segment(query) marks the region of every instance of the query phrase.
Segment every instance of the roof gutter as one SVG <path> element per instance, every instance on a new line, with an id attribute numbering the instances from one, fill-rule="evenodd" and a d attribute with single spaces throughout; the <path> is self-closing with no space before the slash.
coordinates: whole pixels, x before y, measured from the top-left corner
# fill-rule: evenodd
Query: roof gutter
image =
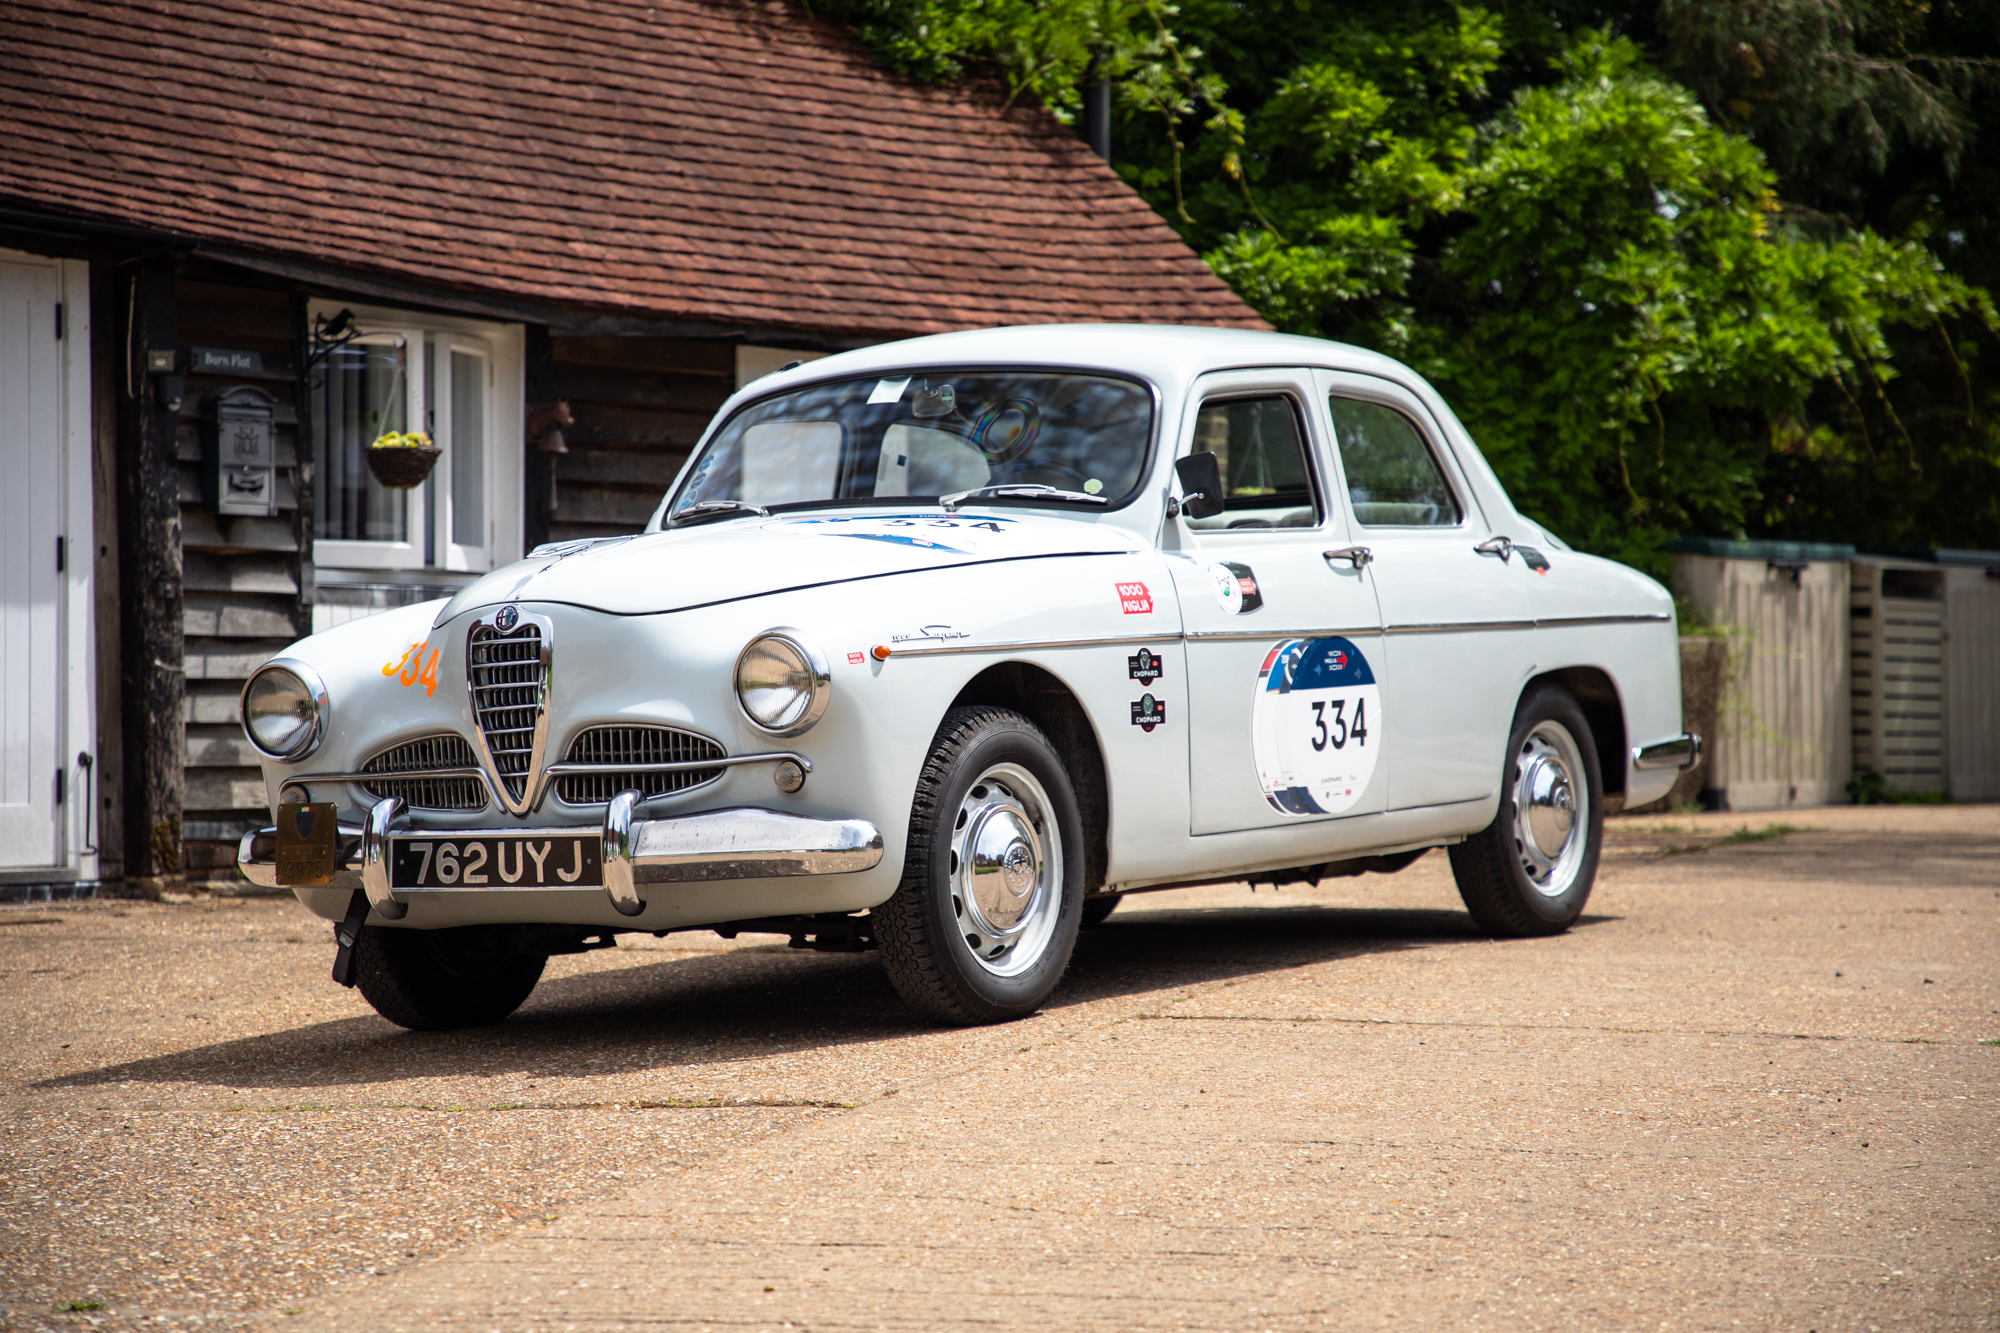
<path id="1" fill-rule="evenodd" d="M 8 202 L 0 202 L 0 228 L 94 241 L 149 250 L 191 254 L 202 244 L 199 238 L 180 233 L 96 220 Z"/>

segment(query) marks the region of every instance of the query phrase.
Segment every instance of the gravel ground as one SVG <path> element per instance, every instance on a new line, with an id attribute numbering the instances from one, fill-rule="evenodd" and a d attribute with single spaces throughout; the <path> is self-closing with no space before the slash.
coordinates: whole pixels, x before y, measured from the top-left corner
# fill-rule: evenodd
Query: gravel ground
<path id="1" fill-rule="evenodd" d="M 1029 1021 L 966 1033 L 912 1024 L 869 957 L 791 952 L 772 939 L 677 936 L 556 961 L 515 1020 L 468 1034 L 403 1034 L 326 980 L 328 928 L 285 899 L 60 905 L 0 910 L 0 1328 L 597 1327 L 1322 1327 L 1327 1323 L 1992 1330 L 2000 1320 L 2000 967 L 2000 808 L 1947 806 L 1618 820 L 1590 914 L 1566 937 L 1496 944 L 1474 933 L 1437 854 L 1401 874 L 1252 894 L 1239 886 L 1138 896 L 1087 938 L 1057 1002 Z"/>

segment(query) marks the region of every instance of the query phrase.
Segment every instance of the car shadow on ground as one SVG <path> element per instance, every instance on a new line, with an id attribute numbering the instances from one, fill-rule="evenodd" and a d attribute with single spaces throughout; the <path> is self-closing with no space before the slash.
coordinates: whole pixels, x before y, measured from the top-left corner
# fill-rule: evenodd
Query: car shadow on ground
<path id="1" fill-rule="evenodd" d="M 821 954 L 773 945 L 593 971 L 545 982 L 518 1013 L 501 1024 L 449 1033 L 407 1033 L 371 1016 L 324 1022 L 67 1075 L 32 1085 L 46 1089 L 137 1083 L 205 1084 L 243 1090 L 320 1088 L 459 1076 L 524 1075 L 531 1078 L 572 1078 L 767 1058 L 822 1048 L 937 1034 L 902 1005 L 873 954 Z M 1135 911 L 1082 934 L 1068 974 L 1044 1012 L 1054 1013 L 1098 1000 L 1156 992 L 1355 956 L 1418 949 L 1482 937 L 1468 915 L 1456 910 L 1381 910 L 1303 906 L 1290 908 Z M 1616 918 L 1585 916 L 1579 926 Z"/>

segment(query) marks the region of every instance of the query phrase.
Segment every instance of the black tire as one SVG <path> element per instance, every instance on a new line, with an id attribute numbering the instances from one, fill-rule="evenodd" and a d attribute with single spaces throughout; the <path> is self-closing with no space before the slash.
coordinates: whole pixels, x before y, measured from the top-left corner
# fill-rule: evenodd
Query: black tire
<path id="1" fill-rule="evenodd" d="M 1084 850 L 1080 809 L 1059 755 L 1030 720 L 1009 710 L 981 706 L 952 709 L 940 724 L 916 786 L 902 883 L 892 898 L 872 911 L 873 928 L 888 976 L 905 1003 L 925 1017 L 954 1026 L 998 1022 L 1031 1014 L 1047 1000 L 1068 965 L 1081 917 Z M 991 856 L 978 876 L 962 874 L 957 850 L 976 837 Z M 1021 896 L 982 908 L 981 902 L 1014 894 L 1022 883 Z"/>
<path id="2" fill-rule="evenodd" d="M 1581 915 L 1593 886 L 1602 844 L 1603 801 L 1600 762 L 1587 720 L 1571 695 L 1560 687 L 1545 685 L 1532 688 L 1519 703 L 1504 762 L 1501 801 L 1492 825 L 1449 850 L 1450 863 L 1463 901 L 1478 924 L 1496 936 L 1519 938 L 1562 933 Z M 1568 785 L 1570 817 L 1560 852 L 1552 857 L 1547 848 L 1561 824 L 1557 786 Z M 1521 819 L 1523 793 L 1540 790 L 1543 801 L 1529 800 L 1530 820 Z M 1560 739 L 1565 733 L 1573 744 L 1573 754 L 1563 755 Z M 1583 788 L 1583 801 L 1574 799 L 1577 785 Z M 1570 778 L 1565 785 L 1555 772 L 1559 769 Z"/>
<path id="3" fill-rule="evenodd" d="M 1111 894 L 1085 898 L 1082 906 L 1081 927 L 1088 930 L 1104 923 L 1122 901 L 1123 894 Z"/>
<path id="4" fill-rule="evenodd" d="M 449 1030 L 500 1022 L 520 1006 L 538 983 L 547 961 L 546 955 L 506 951 L 490 928 L 472 927 L 432 930 L 365 927 L 355 950 L 355 980 L 360 991 L 378 1013 L 393 1023 L 412 1030 Z"/>

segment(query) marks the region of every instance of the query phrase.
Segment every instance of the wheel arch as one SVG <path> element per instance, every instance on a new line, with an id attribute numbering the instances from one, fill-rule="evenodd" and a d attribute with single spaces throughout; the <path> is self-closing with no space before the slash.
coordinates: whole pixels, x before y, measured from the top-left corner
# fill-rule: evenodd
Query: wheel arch
<path id="1" fill-rule="evenodd" d="M 1605 798 L 1623 798 L 1626 789 L 1628 741 L 1623 704 L 1615 682 L 1608 672 L 1595 666 L 1572 666 L 1542 673 L 1529 680 L 1523 690 L 1523 697 L 1538 684 L 1553 684 L 1567 690 L 1576 701 L 1591 729 L 1600 767 L 1600 780 Z"/>
<path id="2" fill-rule="evenodd" d="M 1007 708 L 1023 714 L 1044 732 L 1061 757 L 1075 790 L 1085 834 L 1085 893 L 1095 892 L 1105 884 L 1108 865 L 1108 780 L 1102 750 L 1087 712 L 1073 691 L 1052 673 L 1031 663 L 1015 661 L 994 664 L 981 671 L 963 686 L 950 706 L 984 705 Z"/>

